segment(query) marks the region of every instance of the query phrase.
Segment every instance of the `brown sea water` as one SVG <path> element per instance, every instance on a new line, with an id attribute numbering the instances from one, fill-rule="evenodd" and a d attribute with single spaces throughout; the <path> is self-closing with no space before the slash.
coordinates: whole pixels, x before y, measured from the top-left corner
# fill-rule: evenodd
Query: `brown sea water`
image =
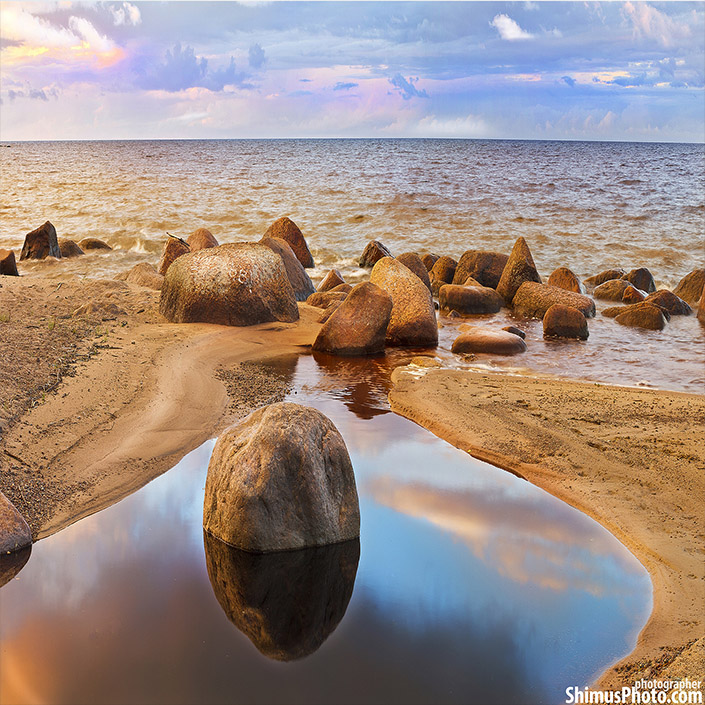
<path id="1" fill-rule="evenodd" d="M 49 218 L 60 236 L 79 240 L 90 235 L 106 240 L 116 251 L 72 260 L 23 265 L 23 273 L 98 277 L 114 275 L 144 260 L 156 263 L 167 231 L 180 237 L 207 226 L 221 242 L 257 241 L 276 218 L 287 214 L 302 228 L 318 266 L 310 274 L 315 282 L 334 266 L 352 283 L 368 277 L 368 271 L 357 268 L 357 259 L 369 239 L 380 239 L 396 254 L 406 251 L 431 252 L 459 257 L 466 249 L 488 249 L 507 253 L 518 236 L 526 237 L 541 275 L 547 277 L 557 266 L 568 266 L 583 279 L 608 267 L 649 267 L 658 287 L 672 288 L 693 268 L 705 266 L 705 147 L 693 144 L 670 144 L 455 140 L 217 140 L 209 141 L 18 142 L 1 148 L 0 246 L 20 250 L 25 234 Z M 530 352 L 511 361 L 511 368 L 610 382 L 700 392 L 705 391 L 705 351 L 703 332 L 694 317 L 674 319 L 662 333 L 634 331 L 597 315 L 587 344 L 544 344 L 539 324 L 519 322 L 530 331 Z M 462 364 L 448 353 L 456 325 L 442 318 L 441 355 L 451 364 Z M 508 367 L 507 360 L 480 357 L 474 364 Z M 515 323 L 505 310 L 490 322 Z"/>

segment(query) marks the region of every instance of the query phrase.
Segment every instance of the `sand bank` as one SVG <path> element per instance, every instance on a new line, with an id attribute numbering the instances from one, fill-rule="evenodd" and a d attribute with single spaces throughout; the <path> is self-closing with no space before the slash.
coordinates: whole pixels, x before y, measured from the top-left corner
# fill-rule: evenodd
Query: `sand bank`
<path id="1" fill-rule="evenodd" d="M 693 679 L 705 674 L 703 651 L 705 591 L 705 515 L 702 510 L 705 485 L 705 396 L 565 381 L 477 373 L 409 367 L 396 369 L 393 374 L 394 387 L 389 396 L 392 409 L 476 457 L 518 474 L 596 519 L 622 541 L 648 569 L 654 586 L 654 609 L 633 653 L 604 674 L 599 683 L 604 687 L 631 685 L 636 678 L 668 674 L 685 666 Z"/>

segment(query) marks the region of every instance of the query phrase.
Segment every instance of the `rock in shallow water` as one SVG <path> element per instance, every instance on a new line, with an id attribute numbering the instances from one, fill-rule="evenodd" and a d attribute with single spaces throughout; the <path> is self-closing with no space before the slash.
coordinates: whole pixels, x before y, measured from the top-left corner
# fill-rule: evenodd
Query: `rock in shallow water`
<path id="1" fill-rule="evenodd" d="M 656 289 L 653 277 L 650 271 L 646 268 L 641 268 L 633 269 L 622 277 L 622 278 L 630 283 L 638 289 L 644 291 L 648 294 L 656 291 Z"/>
<path id="2" fill-rule="evenodd" d="M 493 288 L 497 287 L 509 257 L 505 254 L 489 251 L 469 250 L 462 255 L 457 265 L 452 283 L 463 285 L 469 276 L 478 281 L 481 285 Z"/>
<path id="3" fill-rule="evenodd" d="M 84 251 L 111 251 L 113 248 L 103 241 L 96 238 L 89 237 L 81 240 L 79 243 L 80 248 Z"/>
<path id="4" fill-rule="evenodd" d="M 209 464 L 205 491 L 203 525 L 206 531 L 226 543 L 248 551 L 271 552 L 331 544 L 358 538 L 360 522 L 358 499 L 353 469 L 344 441 L 333 423 L 319 411 L 293 403 L 275 403 L 254 412 L 241 423 L 226 430 L 217 441 Z"/>
<path id="5" fill-rule="evenodd" d="M 547 285 L 554 286 L 578 293 L 585 294 L 585 288 L 578 277 L 568 267 L 560 267 L 552 272 L 547 281 Z"/>
<path id="6" fill-rule="evenodd" d="M 219 244 L 217 240 L 207 228 L 199 228 L 190 235 L 186 241 L 191 252 L 212 247 L 217 247 Z"/>
<path id="7" fill-rule="evenodd" d="M 471 353 L 485 353 L 505 355 L 512 355 L 524 352 L 527 348 L 525 341 L 519 336 L 506 331 L 472 326 L 461 326 L 461 335 L 456 338 L 452 345 L 451 351 L 456 354 Z"/>
<path id="8" fill-rule="evenodd" d="M 256 243 L 236 243 L 185 254 L 174 261 L 168 269 L 161 289 L 160 312 L 171 322 L 202 322 L 236 326 L 245 326 L 274 321 L 295 322 L 299 317 L 297 304 L 281 258 L 266 246 Z"/>
<path id="9" fill-rule="evenodd" d="M 661 308 L 666 310 L 672 315 L 690 315 L 692 311 L 691 307 L 684 301 L 673 293 L 667 290 L 659 290 L 646 297 L 645 302 L 655 304 Z"/>
<path id="10" fill-rule="evenodd" d="M 421 259 L 416 253 L 411 252 L 407 252 L 399 255 L 396 259 L 403 264 L 418 277 L 431 292 L 431 285 L 428 272 Z"/>
<path id="11" fill-rule="evenodd" d="M 497 292 L 503 297 L 507 305 L 511 305 L 515 295 L 524 282 L 533 282 L 541 284 L 541 280 L 528 245 L 523 237 L 519 237 L 513 247 L 496 288 Z"/>
<path id="12" fill-rule="evenodd" d="M 439 289 L 439 302 L 441 311 L 455 310 L 462 314 L 469 315 L 495 313 L 501 309 L 504 303 L 503 299 L 493 288 L 481 286 L 464 286 L 445 284 Z"/>
<path id="13" fill-rule="evenodd" d="M 315 288 L 304 268 L 287 242 L 280 238 L 266 237 L 259 241 L 281 257 L 283 263 L 289 280 L 293 289 L 297 301 L 305 301 L 309 296 L 315 292 Z"/>
<path id="14" fill-rule="evenodd" d="M 594 289 L 593 294 L 594 298 L 602 300 L 614 301 L 617 302 L 622 301 L 625 291 L 630 288 L 635 288 L 629 282 L 624 279 L 613 279 L 602 283 Z"/>
<path id="15" fill-rule="evenodd" d="M 393 257 L 389 249 L 382 243 L 373 239 L 366 246 L 359 260 L 359 266 L 362 268 L 374 267 L 375 263 L 384 257 Z"/>
<path id="16" fill-rule="evenodd" d="M 286 241 L 293 251 L 299 261 L 304 268 L 314 268 L 314 261 L 306 241 L 299 227 L 289 218 L 285 216 L 280 218 L 270 225 L 262 238 L 280 238 Z"/>
<path id="17" fill-rule="evenodd" d="M 681 280 L 673 291 L 674 294 L 690 304 L 697 305 L 705 288 L 705 268 L 694 270 L 681 279 Z"/>
<path id="18" fill-rule="evenodd" d="M 663 330 L 666 324 L 667 320 L 662 309 L 658 306 L 645 301 L 640 303 L 627 306 L 615 317 L 615 321 L 620 324 L 625 326 L 642 328 L 650 330 Z"/>
<path id="19" fill-rule="evenodd" d="M 331 269 L 317 287 L 317 292 L 326 292 L 346 282 L 338 269 Z"/>
<path id="20" fill-rule="evenodd" d="M 81 247 L 74 241 L 70 239 L 63 238 L 58 240 L 58 242 L 62 258 L 68 258 L 80 256 L 85 254 Z"/>
<path id="21" fill-rule="evenodd" d="M 560 304 L 554 304 L 547 311 L 543 319 L 543 334 L 545 338 L 562 338 L 588 340 L 589 335 L 587 320 L 581 311 L 573 307 Z"/>
<path id="22" fill-rule="evenodd" d="M 27 234 L 25 238 L 20 257 L 20 261 L 28 259 L 43 259 L 49 256 L 59 259 L 62 255 L 58 243 L 56 230 L 50 221 L 46 221 L 43 225 Z"/>
<path id="23" fill-rule="evenodd" d="M 513 308 L 515 315 L 542 319 L 549 308 L 555 304 L 564 304 L 578 309 L 587 317 L 595 316 L 595 305 L 593 300 L 587 296 L 556 287 L 532 282 L 525 282 L 518 290 L 513 301 Z"/>

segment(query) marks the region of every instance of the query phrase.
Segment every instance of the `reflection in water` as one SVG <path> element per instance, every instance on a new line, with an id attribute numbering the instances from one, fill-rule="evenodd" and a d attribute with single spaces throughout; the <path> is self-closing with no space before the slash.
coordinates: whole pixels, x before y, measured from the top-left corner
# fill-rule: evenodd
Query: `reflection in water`
<path id="1" fill-rule="evenodd" d="M 360 553 L 359 540 L 313 548 L 264 554 L 254 554 L 234 548 L 204 532 L 204 542 L 208 575 L 216 597 L 226 615 L 254 644 L 263 655 L 279 661 L 289 661 L 302 658 L 315 652 L 336 628 L 344 615 L 352 595 Z"/>
<path id="2" fill-rule="evenodd" d="M 31 553 L 31 545 L 9 554 L 0 554 L 0 587 L 12 580 L 20 571 L 28 561 Z"/>

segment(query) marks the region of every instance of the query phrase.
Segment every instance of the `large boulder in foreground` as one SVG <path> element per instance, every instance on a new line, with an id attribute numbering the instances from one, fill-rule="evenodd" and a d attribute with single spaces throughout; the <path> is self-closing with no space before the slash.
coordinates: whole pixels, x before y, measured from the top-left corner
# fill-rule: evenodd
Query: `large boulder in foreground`
<path id="1" fill-rule="evenodd" d="M 295 322 L 299 316 L 295 297 L 281 258 L 266 246 L 256 243 L 235 243 L 185 254 L 174 261 L 168 269 L 161 290 L 160 311 L 170 322 L 202 322 L 236 326 L 245 326 L 274 321 Z"/>
<path id="2" fill-rule="evenodd" d="M 438 341 L 438 330 L 433 300 L 431 294 L 418 277 L 402 264 L 392 258 L 386 257 L 378 261 L 373 268 L 370 277 L 370 281 L 385 290 L 391 296 L 393 304 L 392 312 L 387 332 L 387 344 L 393 346 L 436 346 Z"/>
<path id="3" fill-rule="evenodd" d="M 366 246 L 359 260 L 359 267 L 364 268 L 373 267 L 376 263 L 378 261 L 384 257 L 393 257 L 389 249 L 382 243 L 376 240 L 371 240 Z"/>
<path id="4" fill-rule="evenodd" d="M 209 230 L 205 228 L 199 228 L 189 236 L 186 241 L 191 252 L 194 252 L 199 250 L 218 246 L 219 244 L 217 240 Z"/>
<path id="5" fill-rule="evenodd" d="M 559 267 L 552 272 L 547 281 L 547 285 L 554 286 L 578 293 L 585 294 L 585 288 L 577 275 L 568 268 L 566 267 Z"/>
<path id="6" fill-rule="evenodd" d="M 264 234 L 263 239 L 270 237 L 283 239 L 288 243 L 299 261 L 304 268 L 314 268 L 314 261 L 306 241 L 299 227 L 289 218 L 284 216 L 272 223 Z"/>
<path id="7" fill-rule="evenodd" d="M 464 286 L 447 284 L 440 287 L 439 294 L 439 304 L 441 311 L 447 311 L 454 310 L 462 314 L 470 315 L 496 313 L 503 307 L 504 300 L 493 288 L 481 286 Z"/>
<path id="8" fill-rule="evenodd" d="M 164 276 L 173 262 L 180 257 L 190 252 L 190 247 L 186 242 L 179 238 L 169 235 L 163 249 L 162 254 L 157 270 L 160 275 Z"/>
<path id="9" fill-rule="evenodd" d="M 359 537 L 360 517 L 354 473 L 345 443 L 333 423 L 318 410 L 292 403 L 280 402 L 258 409 L 240 423 L 226 430 L 218 439 L 209 464 L 205 489 L 203 526 L 208 533 L 237 548 L 262 553 L 303 548 L 338 543 Z"/>
<path id="10" fill-rule="evenodd" d="M 525 341 L 519 336 L 503 330 L 496 330 L 487 328 L 470 326 L 461 326 L 462 333 L 454 341 L 451 348 L 452 352 L 457 354 L 480 353 L 507 355 L 512 355 L 524 352 L 527 348 Z"/>
<path id="11" fill-rule="evenodd" d="M 609 280 L 622 278 L 625 274 L 625 270 L 621 268 L 615 268 L 611 269 L 605 270 L 593 276 L 586 278 L 583 283 L 587 288 L 592 289 Z"/>
<path id="12" fill-rule="evenodd" d="M 656 291 L 655 283 L 651 272 L 646 268 L 637 268 L 630 271 L 622 277 L 636 288 L 646 292 L 648 294 Z"/>
<path id="13" fill-rule="evenodd" d="M 547 311 L 543 318 L 543 334 L 544 338 L 563 338 L 587 340 L 589 336 L 587 320 L 581 311 L 571 306 L 567 306 L 562 304 L 554 304 Z"/>
<path id="14" fill-rule="evenodd" d="M 506 254 L 489 251 L 469 250 L 462 255 L 458 263 L 452 283 L 460 285 L 464 284 L 468 277 L 472 277 L 482 285 L 496 289 L 509 258 Z"/>
<path id="15" fill-rule="evenodd" d="M 421 259 L 415 252 L 407 252 L 398 255 L 396 259 L 417 275 L 427 288 L 431 291 L 431 285 L 428 272 Z"/>
<path id="16" fill-rule="evenodd" d="M 58 242 L 62 258 L 68 258 L 80 256 L 85 254 L 82 248 L 74 240 L 63 238 L 58 240 Z"/>
<path id="17" fill-rule="evenodd" d="M 127 274 L 124 281 L 155 290 L 160 290 L 163 284 L 164 277 L 158 273 L 154 266 L 146 262 L 142 262 L 134 266 Z"/>
<path id="18" fill-rule="evenodd" d="M 519 237 L 513 247 L 496 288 L 497 292 L 503 297 L 507 305 L 511 305 L 515 295 L 522 284 L 526 282 L 533 282 L 541 284 L 541 279 L 536 268 L 528 245 L 523 237 Z"/>
<path id="19" fill-rule="evenodd" d="M 663 289 L 650 294 L 646 297 L 645 301 L 656 305 L 663 309 L 666 309 L 672 315 L 690 315 L 693 309 L 683 300 L 669 290 Z"/>
<path id="20" fill-rule="evenodd" d="M 667 320 L 663 310 L 658 306 L 645 301 L 625 307 L 615 318 L 615 322 L 625 326 L 642 328 L 650 330 L 663 330 L 666 324 Z"/>
<path id="21" fill-rule="evenodd" d="M 32 541 L 31 531 L 27 523 L 14 506 L 5 496 L 1 491 L 0 494 L 0 553 L 5 554 L 17 551 L 31 545 Z"/>
<path id="22" fill-rule="evenodd" d="M 359 558 L 359 540 L 305 549 L 264 554 L 251 553 L 234 548 L 205 533 L 204 538 L 207 571 L 215 596 L 228 619 L 243 632 L 264 656 L 279 661 L 289 661 L 302 658 L 315 652 L 335 629 L 344 616 L 353 591 Z"/>
<path id="23" fill-rule="evenodd" d="M 304 268 L 287 242 L 280 238 L 266 237 L 259 241 L 281 257 L 289 280 L 294 291 L 295 297 L 297 301 L 305 301 L 309 296 L 315 292 L 315 288 Z"/>
<path id="24" fill-rule="evenodd" d="M 16 263 L 14 252 L 11 250 L 0 249 L 0 275 L 15 276 L 19 276 Z"/>
<path id="25" fill-rule="evenodd" d="M 61 253 L 57 238 L 56 230 L 50 221 L 46 221 L 43 225 L 27 234 L 25 238 L 22 250 L 20 256 L 20 261 L 28 259 L 43 259 L 49 256 L 57 258 L 61 258 Z"/>
<path id="26" fill-rule="evenodd" d="M 364 355 L 384 352 L 386 335 L 392 311 L 392 298 L 387 292 L 371 282 L 364 282 L 355 286 L 345 300 L 333 312 L 323 325 L 313 345 L 313 350 L 339 355 Z"/>
<path id="27" fill-rule="evenodd" d="M 515 315 L 531 318 L 543 319 L 547 310 L 554 304 L 561 304 L 574 307 L 581 311 L 585 317 L 591 317 L 595 315 L 595 305 L 593 300 L 587 296 L 556 287 L 532 282 L 524 282 L 516 293 L 513 303 L 513 310 Z"/>
<path id="28" fill-rule="evenodd" d="M 697 305 L 705 288 L 705 268 L 700 268 L 692 271 L 684 277 L 681 280 L 673 291 L 674 294 L 685 301 L 690 304 Z"/>

